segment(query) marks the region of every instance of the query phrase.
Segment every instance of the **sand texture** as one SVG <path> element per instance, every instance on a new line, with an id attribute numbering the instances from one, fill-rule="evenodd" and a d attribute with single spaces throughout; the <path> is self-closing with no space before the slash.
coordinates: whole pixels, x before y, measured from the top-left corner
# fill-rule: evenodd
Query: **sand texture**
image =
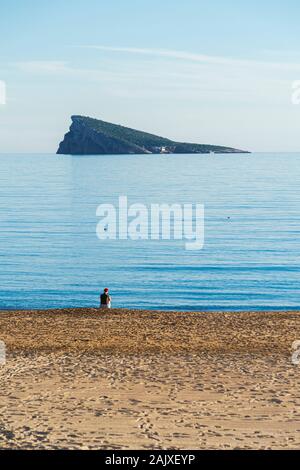
<path id="1" fill-rule="evenodd" d="M 0 312 L 0 339 L 6 343 L 6 363 L 0 367 L 0 448 L 9 449 L 291 449 L 300 448 L 300 366 L 291 363 L 292 342 L 300 338 L 300 312 L 181 313 L 119 310 L 74 309 L 52 311 Z"/>

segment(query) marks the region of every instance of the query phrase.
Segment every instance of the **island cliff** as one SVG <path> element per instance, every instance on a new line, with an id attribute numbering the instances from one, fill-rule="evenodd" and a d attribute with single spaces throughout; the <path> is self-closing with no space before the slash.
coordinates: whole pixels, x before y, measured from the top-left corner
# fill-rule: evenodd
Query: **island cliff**
<path id="1" fill-rule="evenodd" d="M 72 124 L 69 131 L 60 144 L 57 153 L 62 154 L 84 155 L 103 154 L 145 154 L 178 153 L 248 153 L 248 152 L 229 147 L 202 144 L 184 143 L 174 141 L 144 132 L 84 116 L 71 116 Z"/>

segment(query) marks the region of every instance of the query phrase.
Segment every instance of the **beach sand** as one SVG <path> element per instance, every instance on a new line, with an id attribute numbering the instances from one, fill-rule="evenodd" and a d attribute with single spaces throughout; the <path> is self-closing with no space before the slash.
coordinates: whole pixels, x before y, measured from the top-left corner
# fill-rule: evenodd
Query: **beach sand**
<path id="1" fill-rule="evenodd" d="M 201 312 L 193 313 L 83 309 L 70 309 L 54 311 L 0 312 L 0 339 L 6 343 L 6 363 L 0 367 L 0 448 L 9 449 L 265 449 L 295 449 L 300 447 L 300 367 L 291 362 L 292 342 L 300 338 L 300 312 Z"/>

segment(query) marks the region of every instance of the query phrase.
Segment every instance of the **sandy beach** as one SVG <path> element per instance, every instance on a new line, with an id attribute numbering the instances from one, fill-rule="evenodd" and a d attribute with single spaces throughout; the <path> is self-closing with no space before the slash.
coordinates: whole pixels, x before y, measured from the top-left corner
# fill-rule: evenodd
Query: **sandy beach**
<path id="1" fill-rule="evenodd" d="M 190 313 L 120 310 L 72 309 L 45 311 L 0 312 L 0 340 L 6 344 L 6 363 L 0 366 L 0 448 L 11 449 L 295 449 L 300 447 L 300 367 L 291 362 L 292 342 L 300 338 L 300 312 L 196 312 Z"/>

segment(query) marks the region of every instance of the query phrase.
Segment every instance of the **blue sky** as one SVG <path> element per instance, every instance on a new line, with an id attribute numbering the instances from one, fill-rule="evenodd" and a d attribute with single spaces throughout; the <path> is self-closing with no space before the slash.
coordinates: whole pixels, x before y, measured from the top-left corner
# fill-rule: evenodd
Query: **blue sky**
<path id="1" fill-rule="evenodd" d="M 299 17 L 300 5 L 298 1 L 223 1 L 175 0 L 153 1 L 51 0 L 2 0 L 0 20 L 0 80 L 6 81 L 7 93 L 6 105 L 0 105 L 0 152 L 55 152 L 59 142 L 68 128 L 71 114 L 83 114 L 145 130 L 175 139 L 232 146 L 258 151 L 300 151 L 299 127 L 300 123 L 300 106 L 291 104 L 292 82 L 300 79 Z"/>

